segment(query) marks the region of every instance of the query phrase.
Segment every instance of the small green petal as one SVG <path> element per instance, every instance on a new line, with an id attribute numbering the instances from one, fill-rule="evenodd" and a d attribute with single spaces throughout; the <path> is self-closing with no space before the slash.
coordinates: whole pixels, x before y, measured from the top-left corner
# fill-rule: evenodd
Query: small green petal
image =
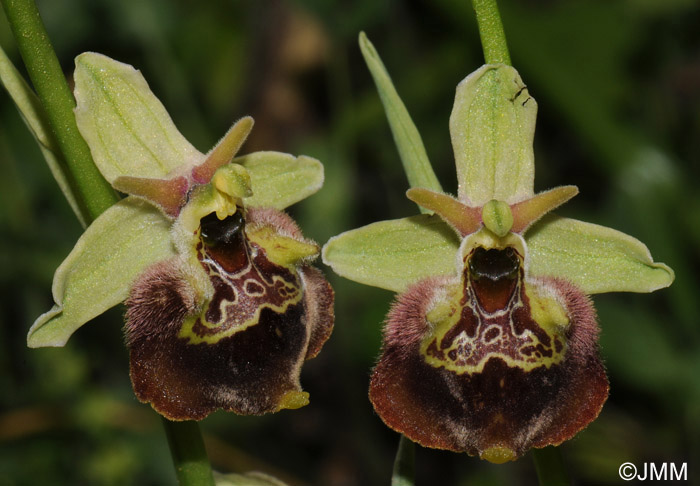
<path id="1" fill-rule="evenodd" d="M 253 127 L 254 122 L 252 118 L 248 116 L 237 121 L 232 127 L 210 152 L 206 155 L 206 160 L 192 171 L 192 175 L 195 182 L 202 184 L 209 182 L 217 170 L 230 162 L 239 150 L 245 141 Z"/>
<path id="2" fill-rule="evenodd" d="M 454 105 L 450 120 L 450 129 L 457 170 L 459 199 L 471 206 L 481 206 L 494 198 L 510 204 L 532 196 L 534 180 L 534 165 L 533 142 L 537 105 L 525 86 L 516 70 L 507 65 L 485 65 L 464 79 L 458 86 Z"/>
<path id="3" fill-rule="evenodd" d="M 323 261 L 339 275 L 358 282 L 402 293 L 410 285 L 425 277 L 448 275 L 456 272 L 456 256 L 460 242 L 453 230 L 436 215 L 421 215 L 407 218 L 379 222 L 346 232 L 330 239 L 323 249 Z"/>
<path id="4" fill-rule="evenodd" d="M 56 271 L 53 284 L 53 294 L 56 305 L 48 312 L 39 317 L 30 329 L 28 336 L 28 347 L 63 346 L 74 331 L 93 318 L 126 299 L 133 280 L 148 266 L 157 261 L 168 259 L 175 255 L 170 236 L 171 222 L 156 208 L 132 196 L 114 205 L 92 223 L 78 241 L 72 251 Z"/>
<path id="5" fill-rule="evenodd" d="M 119 176 L 112 183 L 113 187 L 117 190 L 124 193 L 142 198 L 159 207 L 167 214 L 173 217 L 177 217 L 180 209 L 184 204 L 187 198 L 187 192 L 189 188 L 189 184 L 186 176 L 181 176 L 170 179 L 159 179 L 123 176 Z"/>
<path id="6" fill-rule="evenodd" d="M 546 214 L 552 211 L 578 194 L 578 188 L 575 186 L 561 186 L 556 188 L 540 193 L 528 199 L 517 203 L 512 206 L 512 231 L 522 234 L 534 223 Z"/>
<path id="7" fill-rule="evenodd" d="M 406 195 L 409 199 L 418 204 L 423 208 L 434 212 L 440 216 L 443 220 L 449 224 L 463 237 L 468 235 L 478 230 L 482 223 L 481 218 L 481 213 L 478 208 L 471 208 L 453 197 L 444 193 L 431 191 L 423 188 L 412 188 L 407 191 Z"/>
<path id="8" fill-rule="evenodd" d="M 121 175 L 148 178 L 163 178 L 175 171 L 178 176 L 204 160 L 204 156 L 193 147 L 178 131 L 164 107 L 151 91 L 141 73 L 129 65 L 118 62 L 100 54 L 87 52 L 77 56 L 75 75 L 76 119 L 81 133 L 88 143 L 97 166 L 107 180 L 111 182 Z"/>
<path id="9" fill-rule="evenodd" d="M 406 108 L 393 85 L 390 77 L 376 50 L 365 34 L 361 32 L 359 36 L 359 43 L 363 56 L 375 82 L 405 170 L 411 187 L 420 187 L 439 192 L 443 191 L 428 158 L 422 139 Z"/>
<path id="10" fill-rule="evenodd" d="M 667 287 L 672 283 L 674 276 L 672 269 L 662 263 L 655 263 L 645 245 L 633 237 L 609 228 L 549 214 L 530 229 L 526 236 L 530 260 L 530 273 L 534 275 L 560 277 L 572 282 L 588 294 L 618 291 L 641 292 L 648 292 Z"/>
<path id="11" fill-rule="evenodd" d="M 304 156 L 295 157 L 284 153 L 269 151 L 262 151 L 235 158 L 232 162 L 242 165 L 247 169 L 250 176 L 253 195 L 243 199 L 246 205 L 252 207 L 270 207 L 281 210 L 315 193 L 321 188 L 324 178 L 323 166 L 318 160 Z"/>

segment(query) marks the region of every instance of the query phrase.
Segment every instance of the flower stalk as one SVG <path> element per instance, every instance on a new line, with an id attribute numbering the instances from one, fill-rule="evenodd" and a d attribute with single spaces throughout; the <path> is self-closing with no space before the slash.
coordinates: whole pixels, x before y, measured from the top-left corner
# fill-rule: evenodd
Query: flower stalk
<path id="1" fill-rule="evenodd" d="M 568 476 L 561 452 L 561 448 L 550 446 L 540 449 L 532 449 L 532 455 L 540 486 L 569 486 L 571 483 Z"/>
<path id="2" fill-rule="evenodd" d="M 394 463 L 391 486 L 414 486 L 415 482 L 415 444 L 405 436 L 401 435 Z"/>
<path id="3" fill-rule="evenodd" d="M 176 472 L 177 478 L 180 485 L 214 486 L 215 484 L 212 472 L 198 423 L 194 421 L 175 422 L 162 418 Z"/>
<path id="4" fill-rule="evenodd" d="M 89 147 L 79 133 L 73 112 L 75 102 L 45 28 L 34 0 L 3 0 L 2 4 L 30 78 L 40 100 L 46 111 L 49 123 L 67 163 L 64 169 L 68 177 L 69 185 L 75 193 L 79 206 L 87 215 L 86 221 L 93 220 L 108 208 L 118 201 L 118 197 L 93 163 Z"/>
<path id="5" fill-rule="evenodd" d="M 500 63 L 512 66 L 506 40 L 506 38 L 496 0 L 472 0 L 472 4 L 475 11 L 478 27 L 486 64 L 496 64 Z"/>

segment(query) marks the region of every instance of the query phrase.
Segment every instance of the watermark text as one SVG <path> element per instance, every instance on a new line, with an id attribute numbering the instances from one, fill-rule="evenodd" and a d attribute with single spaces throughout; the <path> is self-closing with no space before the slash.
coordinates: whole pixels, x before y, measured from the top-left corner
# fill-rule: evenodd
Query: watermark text
<path id="1" fill-rule="evenodd" d="M 687 463 L 683 463 L 679 464 L 666 462 L 656 463 L 644 463 L 638 466 L 630 462 L 626 462 L 621 465 L 618 470 L 620 478 L 626 481 L 636 480 L 641 481 L 687 481 L 688 472 Z"/>

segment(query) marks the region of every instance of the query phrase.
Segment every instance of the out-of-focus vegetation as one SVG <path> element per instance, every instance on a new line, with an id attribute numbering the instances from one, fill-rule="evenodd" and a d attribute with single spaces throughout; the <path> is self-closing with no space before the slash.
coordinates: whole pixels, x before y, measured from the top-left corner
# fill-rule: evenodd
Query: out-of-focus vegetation
<path id="1" fill-rule="evenodd" d="M 611 381 L 611 396 L 599 419 L 562 449 L 576 484 L 618 484 L 617 467 L 624 462 L 688 462 L 689 482 L 700 485 L 700 251 L 700 87 L 700 9 L 693 0 L 540 1 L 503 0 L 500 7 L 513 60 L 540 107 L 535 147 L 537 191 L 562 184 L 577 184 L 582 192 L 559 213 L 616 228 L 645 241 L 655 258 L 675 268 L 676 280 L 671 288 L 649 295 L 618 294 L 595 297 L 602 329 L 601 348 Z M 379 51 L 421 133 L 444 188 L 455 192 L 454 168 L 447 126 L 456 84 L 483 62 L 470 2 L 450 0 L 398 2 L 301 0 L 256 2 L 137 0 L 45 0 L 37 2 L 67 76 L 73 71 L 73 57 L 86 50 L 99 51 L 141 69 L 185 136 L 203 151 L 212 146 L 234 120 L 249 113 L 257 124 L 243 151 L 278 150 L 318 157 L 326 166 L 325 188 L 291 210 L 307 235 L 321 242 L 340 232 L 373 221 L 416 214 L 416 207 L 403 197 L 407 185 L 377 94 L 357 48 L 357 33 L 364 29 Z M 51 276 L 82 231 L 6 92 L 0 94 L 0 485 L 77 485 L 172 484 L 176 481 L 159 417 L 132 396 L 121 330 L 122 309 L 112 310 L 78 331 L 64 349 L 26 349 L 26 331 L 37 316 L 51 307 Z M 388 486 L 398 436 L 382 425 L 366 397 L 369 372 L 380 349 L 382 320 L 393 295 L 336 278 L 327 271 L 337 292 L 336 330 L 320 356 L 306 365 L 301 381 L 312 397 L 309 407 L 265 417 L 240 417 L 219 412 L 202 423 L 213 466 L 221 472 L 263 471 L 295 485 Z M 527 459 L 498 467 L 463 455 L 418 448 L 417 485 L 527 485 L 535 483 L 534 467 Z M 0 15 L 0 42 L 18 67 L 22 66 L 4 18 Z"/>

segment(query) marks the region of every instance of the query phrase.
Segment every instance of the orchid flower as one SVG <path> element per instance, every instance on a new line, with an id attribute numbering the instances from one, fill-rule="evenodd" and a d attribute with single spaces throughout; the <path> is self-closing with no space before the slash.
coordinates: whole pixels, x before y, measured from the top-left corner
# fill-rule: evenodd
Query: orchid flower
<path id="1" fill-rule="evenodd" d="M 234 158 L 253 126 L 251 117 L 241 118 L 209 153 L 201 154 L 179 133 L 165 109 L 136 69 L 94 52 L 76 57 L 75 88 L 77 123 L 101 173 L 114 188 L 129 195 L 102 214 L 87 229 L 53 277 L 54 308 L 39 317 L 29 331 L 28 343 L 30 347 L 63 346 L 75 330 L 112 306 L 127 301 L 125 336 L 130 353 L 131 380 L 137 397 L 170 420 L 200 420 L 219 407 L 240 414 L 259 414 L 307 405 L 309 395 L 301 389 L 299 378 L 302 362 L 317 355 L 333 327 L 333 291 L 321 273 L 310 265 L 320 247 L 304 237 L 292 219 L 280 211 L 317 191 L 323 183 L 323 167 L 316 159 L 273 152 L 258 152 Z"/>
<path id="2" fill-rule="evenodd" d="M 406 194 L 425 214 L 376 223 L 335 236 L 323 247 L 323 261 L 342 277 L 399 293 L 385 323 L 383 352 L 371 376 L 369 396 L 379 416 L 390 427 L 423 446 L 467 453 L 498 464 L 518 458 L 531 448 L 559 444 L 572 437 L 598 416 L 608 395 L 608 380 L 598 353 L 598 324 L 589 294 L 616 291 L 649 292 L 671 285 L 674 273 L 666 265 L 654 262 L 642 242 L 613 229 L 558 216 L 550 212 L 577 194 L 576 186 L 564 186 L 535 194 L 533 143 L 537 105 L 515 68 L 501 64 L 484 65 L 459 83 L 449 126 L 454 152 L 458 185 L 457 197 L 443 193 L 428 163 L 422 143 L 373 46 L 362 34 L 359 42 L 377 85 L 412 185 Z"/>

